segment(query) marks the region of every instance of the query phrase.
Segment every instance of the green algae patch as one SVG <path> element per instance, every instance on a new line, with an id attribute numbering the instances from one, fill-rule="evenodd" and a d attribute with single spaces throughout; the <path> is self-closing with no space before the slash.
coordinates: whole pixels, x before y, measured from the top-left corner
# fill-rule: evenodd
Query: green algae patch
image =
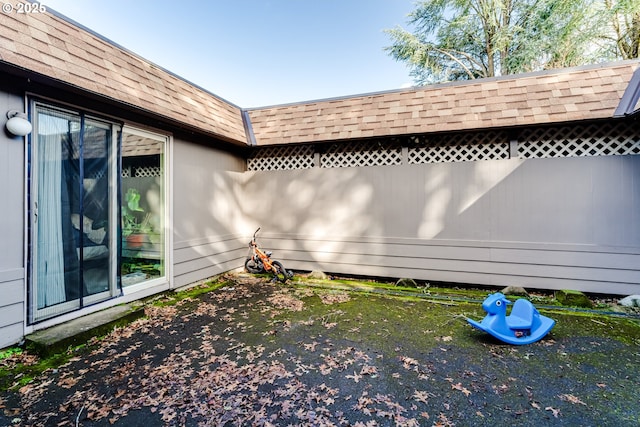
<path id="1" fill-rule="evenodd" d="M 217 279 L 212 279 L 201 284 L 187 289 L 178 289 L 174 291 L 167 291 L 149 298 L 144 302 L 159 306 L 170 306 L 175 305 L 185 300 L 191 300 L 200 296 L 217 290 L 226 286 L 234 286 L 232 281 Z"/>
<path id="2" fill-rule="evenodd" d="M 463 291 L 458 289 L 429 287 L 409 287 L 397 286 L 391 283 L 367 282 L 362 282 L 355 280 L 340 279 L 328 280 L 311 280 L 302 278 L 295 281 L 291 284 L 298 286 L 304 286 L 312 288 L 320 288 L 340 290 L 357 293 L 385 295 L 393 296 L 406 297 L 418 299 L 446 300 L 453 301 L 457 300 L 474 301 L 481 301 L 487 294 L 487 292 L 475 290 Z"/>
<path id="3" fill-rule="evenodd" d="M 13 348 L 11 355 L 0 360 L 0 392 L 5 392 L 11 389 L 16 389 L 32 382 L 38 376 L 48 371 L 54 370 L 68 362 L 79 353 L 83 352 L 87 345 L 79 345 L 66 351 L 53 354 L 47 357 L 41 358 L 27 351 L 20 348 Z"/>
<path id="4" fill-rule="evenodd" d="M 159 413 L 179 425 L 238 423 L 244 425 L 255 424 L 256 416 L 288 425 L 591 425 L 639 425 L 637 378 L 640 374 L 638 344 L 640 326 L 631 319 L 544 308 L 544 313 L 557 320 L 557 325 L 544 340 L 525 346 L 509 346 L 468 325 L 466 318 L 481 319 L 485 314 L 479 302 L 461 295 L 399 292 L 395 288 L 329 286 L 271 283 L 268 279 L 246 275 L 228 276 L 209 292 L 203 288 L 169 306 L 155 305 L 164 301 L 148 301 L 148 318 L 98 343 L 100 349 L 78 357 L 62 368 L 48 371 L 21 392 L 22 401 L 34 391 L 45 397 L 23 409 L 22 420 L 37 419 L 51 413 L 50 425 L 61 425 L 71 414 L 82 422 L 90 407 L 96 422 L 132 425 L 144 423 L 161 424 Z M 69 402 L 69 395 L 82 397 Z"/>
<path id="5" fill-rule="evenodd" d="M 571 290 L 560 290 L 555 293 L 555 296 L 559 303 L 565 306 L 585 308 L 593 308 L 594 306 L 593 302 L 583 293 L 579 291 Z"/>
<path id="6" fill-rule="evenodd" d="M 403 281 L 392 282 L 386 281 L 364 280 L 345 278 L 319 279 L 311 278 L 298 274 L 292 282 L 295 285 L 315 287 L 325 287 L 355 291 L 364 292 L 396 294 L 397 295 L 407 294 L 426 295 L 435 298 L 458 300 L 462 299 L 481 302 L 488 294 L 498 290 L 483 289 L 479 289 L 468 286 L 463 286 L 440 284 L 435 285 L 428 282 L 417 283 L 417 286 L 402 286 Z M 556 299 L 540 294 L 530 295 L 541 302 L 553 304 Z M 514 299 L 517 297 L 509 297 Z"/>
<path id="7" fill-rule="evenodd" d="M 628 345 L 640 346 L 640 320 L 621 317 L 616 317 L 601 315 L 590 313 L 570 313 L 554 312 L 544 313 L 556 320 L 556 325 L 552 331 L 553 336 L 562 337 L 595 337 L 612 339 Z"/>
<path id="8" fill-rule="evenodd" d="M 232 286 L 233 282 L 226 280 L 221 280 L 215 279 L 208 281 L 204 282 L 202 285 L 190 288 L 186 290 L 181 290 L 179 289 L 174 292 L 174 297 L 177 299 L 192 298 L 204 294 L 215 291 L 223 287 L 228 286 Z"/>
<path id="9" fill-rule="evenodd" d="M 277 317 L 276 322 L 287 322 L 289 331 L 304 329 L 306 333 L 318 339 L 329 338 L 352 343 L 368 349 L 375 349 L 377 354 L 393 357 L 403 348 L 409 347 L 427 350 L 439 345 L 445 345 L 452 342 L 456 336 L 465 345 L 469 345 L 472 341 L 469 337 L 465 313 L 474 311 L 472 306 L 465 303 L 433 302 L 416 297 L 370 294 L 359 290 L 355 292 L 346 292 L 349 298 L 340 297 L 339 302 L 325 303 L 334 300 L 346 291 L 309 288 L 309 292 L 302 299 L 304 306 L 302 310 L 283 313 Z M 302 341 L 304 336 L 297 339 L 291 339 L 292 343 Z"/>
<path id="10" fill-rule="evenodd" d="M 373 293 L 355 285 L 347 290 L 341 282 L 337 287 L 297 286 L 286 289 L 304 304 L 295 310 L 283 310 L 272 319 L 273 335 L 269 335 L 268 351 L 303 349 L 309 358 L 296 357 L 292 369 L 319 382 L 340 378 L 340 388 L 346 395 L 357 394 L 360 380 L 374 385 L 372 390 L 377 393 L 385 392 L 410 399 L 417 395 L 407 391 L 410 386 L 429 390 L 431 398 L 444 395 L 449 408 L 475 407 L 483 414 L 477 421 L 503 413 L 541 417 L 551 423 L 554 409 L 574 417 L 573 411 L 586 407 L 586 419 L 611 411 L 610 419 L 633 423 L 639 418 L 627 405 L 637 397 L 631 380 L 620 377 L 622 369 L 633 371 L 638 360 L 637 347 L 640 343 L 640 326 L 637 321 L 592 313 L 542 310 L 557 321 L 556 327 L 541 341 L 527 346 L 510 346 L 470 327 L 465 318 L 481 319 L 485 314 L 480 304 L 463 301 L 430 300 L 423 297 Z M 615 367 L 611 364 L 612 355 L 622 351 Z M 406 371 L 413 372 L 419 381 L 405 378 Z M 374 371 L 373 377 L 360 373 Z M 384 384 L 377 383 L 378 378 L 385 378 Z M 392 381 L 397 377 L 403 381 Z"/>
<path id="11" fill-rule="evenodd" d="M 271 318 L 254 313 L 245 320 L 255 325 L 253 343 L 259 342 L 262 336 L 275 335 L 278 329 L 301 326 L 314 336 L 325 336 L 329 330 L 340 335 L 344 340 L 356 342 L 370 342 L 373 347 L 379 346 L 391 355 L 398 344 L 410 342 L 412 346 L 429 348 L 441 343 L 456 341 L 457 345 L 467 347 L 476 345 L 482 333 L 471 328 L 466 321 L 467 316 L 480 321 L 486 314 L 479 304 L 489 292 L 485 290 L 439 287 L 419 288 L 397 286 L 393 283 L 347 279 L 320 280 L 297 276 L 287 285 L 273 285 L 275 289 L 289 290 L 302 304 L 300 311 L 284 308 Z M 546 296 L 532 295 L 531 300 L 536 304 L 547 304 L 549 308 L 539 309 L 542 313 L 555 319 L 557 323 L 551 333 L 551 337 L 590 336 L 611 338 L 626 344 L 640 344 L 640 321 L 602 315 L 595 310 L 587 312 L 570 312 L 552 309 L 555 299 Z M 233 275 L 228 279 L 208 282 L 196 288 L 172 294 L 167 301 L 161 303 L 171 305 L 234 285 Z M 257 325 L 268 325 L 272 330 L 258 330 Z M 268 277 L 252 275 L 258 280 L 267 281 Z M 513 302 L 519 297 L 509 297 Z"/>

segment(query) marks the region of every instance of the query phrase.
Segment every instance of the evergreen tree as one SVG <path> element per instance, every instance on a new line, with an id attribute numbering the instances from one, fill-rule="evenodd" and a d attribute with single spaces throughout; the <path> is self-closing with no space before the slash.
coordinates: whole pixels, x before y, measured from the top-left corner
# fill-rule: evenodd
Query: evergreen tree
<path id="1" fill-rule="evenodd" d="M 386 31 L 392 39 L 392 45 L 384 48 L 392 57 L 409 65 L 412 75 L 418 84 L 488 77 L 580 65 L 615 59 L 637 58 L 640 39 L 640 0 L 427 0 L 417 3 L 416 8 L 409 16 L 409 24 L 414 27 L 413 33 L 399 27 Z"/>

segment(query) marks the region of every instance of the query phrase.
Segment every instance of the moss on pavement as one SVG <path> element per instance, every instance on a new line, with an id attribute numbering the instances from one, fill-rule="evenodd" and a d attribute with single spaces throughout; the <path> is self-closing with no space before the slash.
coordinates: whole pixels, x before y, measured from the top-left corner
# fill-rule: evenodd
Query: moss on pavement
<path id="1" fill-rule="evenodd" d="M 480 319 L 484 314 L 479 303 L 487 291 L 470 294 L 461 290 L 400 288 L 375 282 L 341 281 L 311 281 L 298 277 L 288 285 L 271 284 L 267 279 L 239 273 L 177 295 L 169 294 L 148 302 L 147 317 L 115 331 L 83 349 L 74 350 L 63 366 L 42 370 L 27 384 L 13 377 L 16 387 L 0 394 L 0 425 L 230 425 L 401 425 L 565 425 L 634 426 L 640 424 L 640 392 L 635 382 L 640 376 L 640 326 L 634 318 L 552 309 L 541 310 L 558 322 L 546 339 L 531 345 L 516 347 L 503 344 L 468 326 L 465 317 Z M 13 354 L 3 360 L 14 360 L 19 356 Z"/>

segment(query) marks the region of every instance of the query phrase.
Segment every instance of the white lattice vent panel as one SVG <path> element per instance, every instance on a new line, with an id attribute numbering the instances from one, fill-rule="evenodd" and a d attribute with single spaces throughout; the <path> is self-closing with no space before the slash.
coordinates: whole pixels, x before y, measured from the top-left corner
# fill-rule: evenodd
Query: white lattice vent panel
<path id="1" fill-rule="evenodd" d="M 321 168 L 352 167 L 394 165 L 398 165 L 402 164 L 402 152 L 401 148 L 395 147 L 385 147 L 375 143 L 357 143 L 355 144 L 347 144 L 334 147 L 321 155 Z"/>
<path id="2" fill-rule="evenodd" d="M 154 177 L 161 176 L 161 168 L 158 166 L 144 166 L 140 167 L 135 167 L 134 170 L 134 177 Z"/>
<path id="3" fill-rule="evenodd" d="M 121 172 L 121 177 L 124 178 L 129 178 L 131 175 L 131 170 L 128 168 L 123 168 Z"/>
<path id="4" fill-rule="evenodd" d="M 634 128 L 633 123 L 622 123 L 618 124 L 606 123 L 579 126 L 529 129 L 523 132 L 518 143 L 518 158 L 543 158 L 566 157 L 626 155 L 640 154 L 640 133 Z"/>
<path id="5" fill-rule="evenodd" d="M 247 167 L 249 171 L 281 170 L 305 169 L 314 167 L 314 151 L 313 146 L 283 146 L 281 147 L 268 147 L 259 149 L 257 153 L 247 161 Z"/>
<path id="6" fill-rule="evenodd" d="M 95 171 L 87 175 L 85 175 L 85 179 L 93 179 L 98 180 L 103 178 L 106 174 L 106 170 L 102 169 Z"/>
<path id="7" fill-rule="evenodd" d="M 410 147 L 408 151 L 408 164 L 438 163 L 504 159 L 509 159 L 509 143 L 507 139 L 506 134 L 498 132 L 487 132 L 489 133 L 469 134 L 458 135 L 457 137 L 441 138 L 428 144 L 415 147 Z"/>

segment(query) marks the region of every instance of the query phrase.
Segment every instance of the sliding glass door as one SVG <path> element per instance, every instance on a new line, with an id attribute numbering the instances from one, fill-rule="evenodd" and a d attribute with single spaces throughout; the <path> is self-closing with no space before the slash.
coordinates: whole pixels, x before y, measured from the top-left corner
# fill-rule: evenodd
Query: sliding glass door
<path id="1" fill-rule="evenodd" d="M 120 125 L 103 121 L 74 112 L 34 103 L 33 110 L 35 129 L 31 140 L 30 183 L 31 254 L 30 283 L 30 321 L 35 322 L 81 308 L 85 305 L 111 298 L 117 293 L 117 237 L 118 233 L 117 184 L 117 137 L 120 131 Z"/>
<path id="2" fill-rule="evenodd" d="M 125 126 L 78 112 L 34 101 L 31 108 L 34 127 L 30 140 L 29 179 L 30 232 L 29 237 L 29 323 L 35 323 L 120 295 L 167 283 L 167 220 L 169 213 L 166 201 L 167 136 Z"/>

